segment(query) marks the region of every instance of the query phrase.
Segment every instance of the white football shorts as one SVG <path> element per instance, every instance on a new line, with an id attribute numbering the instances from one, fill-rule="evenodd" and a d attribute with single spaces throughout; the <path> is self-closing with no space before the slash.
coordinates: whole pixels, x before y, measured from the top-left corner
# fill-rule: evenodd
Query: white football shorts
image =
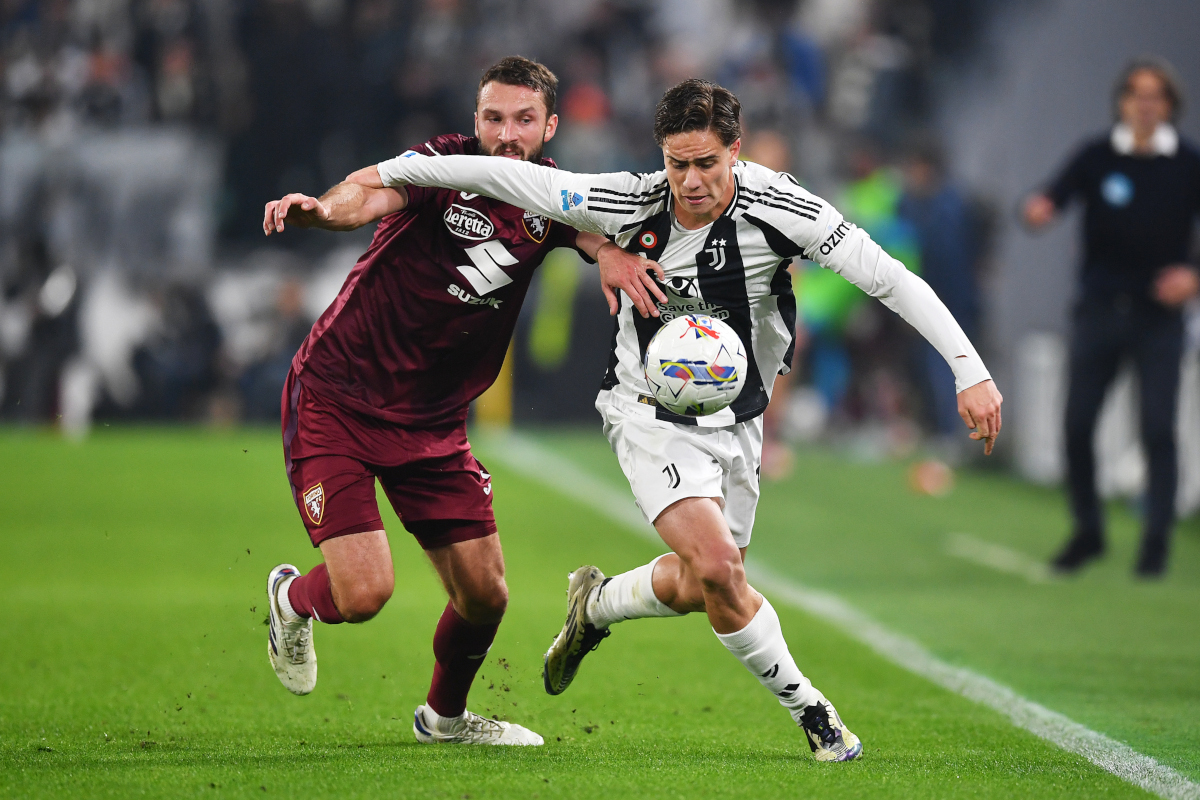
<path id="1" fill-rule="evenodd" d="M 763 432 L 762 416 L 726 427 L 710 428 L 678 424 L 627 413 L 602 395 L 595 404 L 604 421 L 604 432 L 630 484 L 640 509 L 650 524 L 669 506 L 679 500 L 691 497 L 713 497 L 722 502 L 724 515 L 738 548 L 746 547 L 750 542 L 758 498 Z"/>

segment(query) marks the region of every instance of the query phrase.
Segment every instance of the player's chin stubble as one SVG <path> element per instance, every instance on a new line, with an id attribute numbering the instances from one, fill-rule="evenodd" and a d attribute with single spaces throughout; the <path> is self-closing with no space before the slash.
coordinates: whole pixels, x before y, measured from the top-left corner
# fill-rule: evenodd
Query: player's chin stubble
<path id="1" fill-rule="evenodd" d="M 521 159 L 527 161 L 537 163 L 541 161 L 544 147 L 539 145 L 532 153 L 526 154 L 518 145 L 498 145 L 490 149 L 486 154 L 492 156 L 516 156 Z"/>

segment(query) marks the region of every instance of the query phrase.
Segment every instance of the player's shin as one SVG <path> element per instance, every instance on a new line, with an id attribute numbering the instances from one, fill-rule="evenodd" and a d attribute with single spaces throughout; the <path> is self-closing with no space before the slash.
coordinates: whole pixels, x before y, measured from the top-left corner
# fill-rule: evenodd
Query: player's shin
<path id="1" fill-rule="evenodd" d="M 495 638 L 500 623 L 473 625 L 456 612 L 452 604 L 448 603 L 439 621 L 434 638 L 433 647 L 436 662 L 426 705 L 442 717 L 458 717 L 466 710 L 466 699 L 472 683 Z"/>
<path id="2" fill-rule="evenodd" d="M 748 625 L 741 630 L 727 634 L 716 633 L 717 637 L 736 658 L 770 691 L 798 722 L 805 708 L 826 700 L 823 696 L 800 671 L 788 649 L 777 614 L 765 596 L 761 607 Z"/>
<path id="3" fill-rule="evenodd" d="M 660 600 L 655 594 L 653 586 L 654 567 L 663 556 L 659 556 L 647 564 L 607 579 L 589 595 L 585 612 L 585 619 L 597 628 L 606 628 L 614 623 L 626 620 L 651 617 L 669 617 L 681 615 Z"/>

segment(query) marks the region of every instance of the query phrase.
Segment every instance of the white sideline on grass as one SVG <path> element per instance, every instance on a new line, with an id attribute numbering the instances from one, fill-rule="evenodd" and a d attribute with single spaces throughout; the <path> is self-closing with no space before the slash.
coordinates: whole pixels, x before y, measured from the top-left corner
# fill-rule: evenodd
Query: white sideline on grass
<path id="1" fill-rule="evenodd" d="M 831 623 L 887 660 L 942 687 L 1005 715 L 1016 725 L 1067 751 L 1083 756 L 1092 763 L 1130 783 L 1169 800 L 1200 800 L 1200 786 L 1175 770 L 1123 744 L 1021 696 L 1009 688 L 971 670 L 942 661 L 912 639 L 891 631 L 831 593 L 810 589 L 779 575 L 753 559 L 747 559 L 747 573 L 753 583 L 778 599 Z M 661 541 L 652 527 L 647 524 L 628 493 L 614 487 L 522 434 L 493 434 L 476 437 L 490 455 L 526 477 L 545 484 L 658 545 Z"/>
<path id="2" fill-rule="evenodd" d="M 946 552 L 950 555 L 996 571 L 1020 577 L 1034 584 L 1050 583 L 1054 578 L 1047 564 L 1036 560 L 1024 553 L 965 534 L 953 534 L 946 540 Z"/>

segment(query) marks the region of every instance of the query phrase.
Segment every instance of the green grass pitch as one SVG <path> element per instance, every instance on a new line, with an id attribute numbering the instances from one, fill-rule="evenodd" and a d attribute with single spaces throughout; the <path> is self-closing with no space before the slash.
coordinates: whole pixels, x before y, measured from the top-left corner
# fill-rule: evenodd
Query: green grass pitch
<path id="1" fill-rule="evenodd" d="M 643 563 L 662 550 L 480 453 L 495 475 L 495 502 L 508 564 L 510 611 L 471 696 L 471 709 L 521 722 L 546 736 L 545 748 L 419 747 L 411 736 L 411 711 L 424 699 L 432 663 L 430 640 L 445 599 L 420 550 L 383 506 L 396 563 L 397 593 L 379 617 L 363 626 L 317 626 L 320 679 L 314 694 L 297 699 L 280 686 L 265 660 L 264 582 L 271 566 L 289 560 L 306 570 L 316 563 L 285 484 L 277 432 L 259 430 L 106 429 L 78 446 L 48 433 L 0 430 L 0 797 L 339 797 L 436 798 L 1113 797 L 1146 796 L 1141 790 L 1011 725 L 1006 718 L 908 674 L 826 624 L 776 602 L 794 655 L 866 744 L 864 759 L 843 765 L 816 765 L 787 715 L 721 647 L 701 617 L 624 623 L 587 662 L 568 694 L 552 699 L 540 687 L 541 654 L 562 621 L 566 572 L 588 561 L 611 573 Z M 945 551 L 946 536 L 963 532 L 1041 558 L 1055 549 L 1067 525 L 1060 495 L 989 474 L 964 474 L 952 496 L 939 500 L 908 493 L 902 465 L 857 465 L 817 451 L 802 453 L 793 479 L 765 486 L 751 552 L 794 580 L 835 592 L 889 627 L 917 639 L 941 658 L 981 672 L 1198 780 L 1200 760 L 1200 525 L 1182 524 L 1171 574 L 1162 584 L 1136 584 L 1129 575 L 1137 528 L 1126 510 L 1113 510 L 1113 557 L 1077 580 L 1035 585 L 958 560 Z M 538 434 L 541 443 L 621 487 L 623 480 L 598 430 Z"/>

